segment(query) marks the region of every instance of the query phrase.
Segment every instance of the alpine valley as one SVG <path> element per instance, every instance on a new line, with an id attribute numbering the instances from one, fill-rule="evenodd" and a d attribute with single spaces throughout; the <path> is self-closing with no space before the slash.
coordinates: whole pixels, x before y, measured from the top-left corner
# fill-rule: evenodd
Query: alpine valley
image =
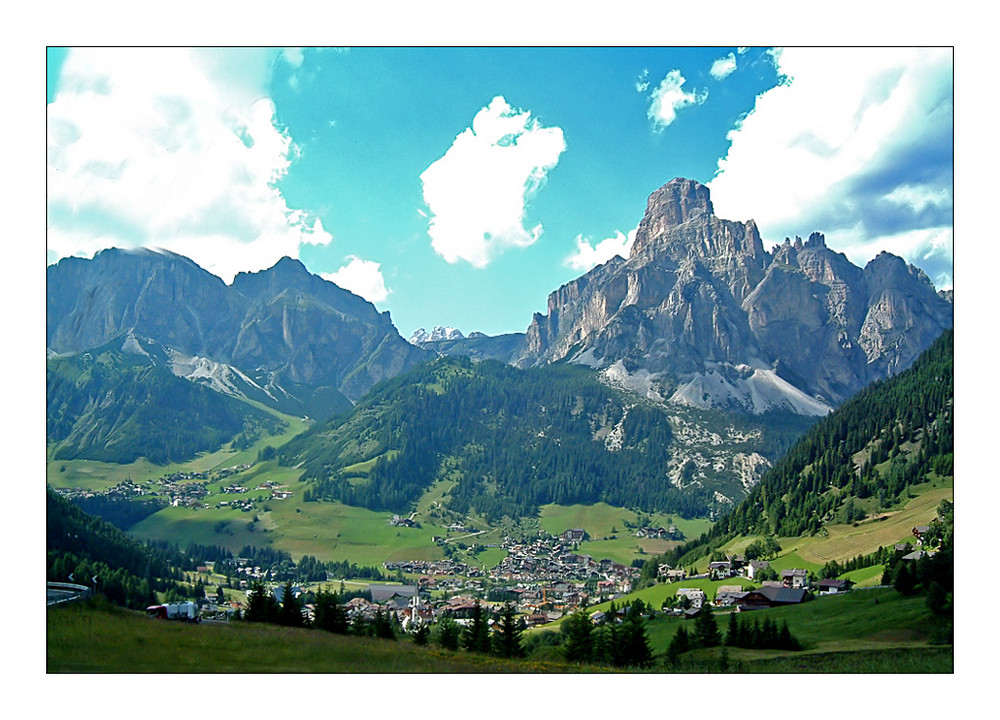
<path id="1" fill-rule="evenodd" d="M 376 604 L 384 582 L 516 605 L 532 623 L 564 619 L 562 658 L 577 608 L 623 596 L 656 612 L 678 600 L 663 581 L 670 571 L 714 590 L 723 566 L 769 558 L 773 569 L 801 568 L 834 580 L 849 561 L 885 568 L 891 581 L 906 570 L 884 552 L 917 528 L 948 525 L 951 498 L 951 293 L 938 292 L 921 270 L 886 252 L 858 268 L 816 232 L 766 249 L 754 222 L 717 218 L 706 186 L 678 177 L 651 194 L 628 258 L 616 257 L 550 293 L 546 312 L 532 317 L 524 332 L 494 337 L 439 327 L 403 339 L 387 314 L 287 257 L 263 272 L 238 274 L 229 286 L 185 257 L 163 251 L 103 250 L 90 259 L 66 258 L 47 268 L 47 474 L 51 518 L 71 518 L 74 529 L 129 544 L 130 569 L 121 571 L 122 605 L 181 595 L 195 578 L 247 611 L 261 579 L 313 584 L 336 578 L 343 599 L 354 588 Z M 112 562 L 60 541 L 50 526 L 49 579 L 94 571 L 85 563 Z M 160 565 L 193 573 L 141 586 L 141 543 Z M 65 499 L 115 526 L 88 526 Z M 325 596 L 315 587 L 314 620 L 319 625 Z M 546 560 L 528 557 L 528 547 L 545 548 Z M 662 656 L 677 627 L 662 631 Z M 924 567 L 926 588 L 940 578 Z"/>

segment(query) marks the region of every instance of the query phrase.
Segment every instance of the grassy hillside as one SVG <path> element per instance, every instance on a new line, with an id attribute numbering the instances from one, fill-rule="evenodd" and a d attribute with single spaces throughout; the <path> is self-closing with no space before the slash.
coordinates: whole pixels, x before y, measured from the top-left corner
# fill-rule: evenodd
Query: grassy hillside
<path id="1" fill-rule="evenodd" d="M 46 616 L 47 673 L 500 673 L 527 673 L 575 671 L 567 666 L 540 662 L 514 662 L 462 652 L 451 652 L 435 647 L 419 648 L 407 639 L 392 641 L 330 634 L 326 632 L 247 623 L 201 623 L 196 625 L 153 620 L 137 613 L 92 603 L 49 609 Z"/>
<path id="2" fill-rule="evenodd" d="M 47 610 L 47 672 L 212 673 L 541 673 L 608 672 L 608 668 L 567 664 L 560 658 L 557 646 L 536 643 L 532 656 L 522 661 L 508 661 L 461 651 L 448 652 L 435 645 L 419 648 L 406 637 L 390 641 L 247 623 L 189 625 L 150 620 L 146 616 L 93 602 Z M 891 590 L 874 590 L 821 598 L 797 607 L 758 611 L 750 617 L 772 616 L 779 623 L 786 621 L 793 634 L 806 646 L 802 652 L 727 648 L 729 672 L 948 673 L 954 670 L 952 646 L 931 644 L 940 620 L 928 613 L 920 597 L 904 597 Z M 647 635 L 656 660 L 650 672 L 719 672 L 722 647 L 691 651 L 680 668 L 671 668 L 664 661 L 665 650 L 680 626 L 691 621 L 660 617 L 647 623 Z M 721 633 L 725 634 L 727 616 L 715 618 Z"/>
<path id="3" fill-rule="evenodd" d="M 200 452 L 211 451 L 231 440 L 244 447 L 259 437 L 280 432 L 286 424 L 274 414 L 175 376 L 166 366 L 166 356 L 122 352 L 120 339 L 100 348 L 68 357 L 56 357 L 48 361 L 46 374 L 47 436 L 53 460 L 81 458 L 116 463 L 130 463 L 143 457 L 157 464 L 190 459 Z"/>

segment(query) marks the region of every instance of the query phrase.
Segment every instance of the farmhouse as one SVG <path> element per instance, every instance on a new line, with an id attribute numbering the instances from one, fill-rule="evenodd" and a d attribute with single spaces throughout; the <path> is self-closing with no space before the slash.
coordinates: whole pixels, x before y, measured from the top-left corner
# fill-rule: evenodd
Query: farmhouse
<path id="1" fill-rule="evenodd" d="M 783 586 L 789 588 L 804 588 L 808 587 L 808 574 L 805 569 L 795 568 L 781 570 L 781 581 Z"/>
<path id="2" fill-rule="evenodd" d="M 735 604 L 743 594 L 742 586 L 736 585 L 725 585 L 718 588 L 715 601 L 715 606 L 729 606 Z"/>
<path id="3" fill-rule="evenodd" d="M 851 583 L 849 580 L 837 579 L 824 579 L 817 582 L 817 588 L 820 594 L 832 594 L 849 591 Z"/>
<path id="4" fill-rule="evenodd" d="M 801 603 L 807 598 L 806 589 L 769 586 L 764 586 L 758 589 L 746 592 L 737 600 L 738 610 L 743 611 Z"/>
<path id="5" fill-rule="evenodd" d="M 687 598 L 690 602 L 690 607 L 693 609 L 700 609 L 703 605 L 706 599 L 706 596 L 703 590 L 699 588 L 679 588 L 676 593 L 677 598 Z"/>
<path id="6" fill-rule="evenodd" d="M 713 561 L 709 563 L 709 575 L 714 579 L 730 577 L 733 574 L 732 569 L 732 564 L 728 559 L 723 561 Z"/>

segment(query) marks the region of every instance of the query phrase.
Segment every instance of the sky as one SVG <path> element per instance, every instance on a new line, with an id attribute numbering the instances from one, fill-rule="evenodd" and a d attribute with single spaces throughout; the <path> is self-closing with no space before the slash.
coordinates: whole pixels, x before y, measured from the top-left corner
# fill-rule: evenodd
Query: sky
<path id="1" fill-rule="evenodd" d="M 402 335 L 438 325 L 493 334 L 524 331 L 556 288 L 617 254 L 626 256 L 650 192 L 677 176 L 708 184 L 717 216 L 728 220 L 756 220 L 766 247 L 819 230 L 830 246 L 861 267 L 883 250 L 921 267 L 939 290 L 953 284 L 953 48 L 797 47 L 360 47 L 340 48 L 49 48 L 47 52 L 47 263 L 72 255 L 87 257 L 106 247 L 159 247 L 185 255 L 229 283 L 239 271 L 260 271 L 286 255 L 389 312 Z"/>

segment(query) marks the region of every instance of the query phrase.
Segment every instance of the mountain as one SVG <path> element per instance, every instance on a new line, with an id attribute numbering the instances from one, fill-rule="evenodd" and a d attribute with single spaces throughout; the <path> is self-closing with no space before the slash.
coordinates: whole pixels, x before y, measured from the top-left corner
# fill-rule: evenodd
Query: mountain
<path id="1" fill-rule="evenodd" d="M 174 374 L 205 383 L 224 393 L 249 396 L 241 387 L 266 404 L 286 412 L 324 417 L 347 408 L 377 382 L 394 376 L 433 356 L 401 338 L 387 313 L 379 313 L 371 303 L 309 272 L 299 261 L 284 257 L 272 268 L 256 273 L 240 273 L 229 286 L 185 257 L 163 251 L 110 249 L 98 253 L 93 259 L 67 258 L 47 268 L 47 346 L 50 355 L 80 353 L 128 335 L 149 339 L 167 348 Z"/>
<path id="2" fill-rule="evenodd" d="M 159 464 L 190 459 L 199 452 L 212 450 L 230 441 L 245 445 L 263 434 L 273 434 L 284 428 L 285 423 L 269 413 L 198 384 L 178 377 L 171 371 L 169 352 L 157 343 L 128 334 L 101 347 L 66 357 L 55 357 L 48 360 L 46 373 L 47 419 L 47 442 L 53 446 L 52 460 L 81 458 L 126 464 L 142 457 Z"/>
<path id="3" fill-rule="evenodd" d="M 350 413 L 314 426 L 279 449 L 282 464 L 304 468 L 302 479 L 312 483 L 307 499 L 329 500 L 405 513 L 437 482 L 438 509 L 461 519 L 473 511 L 493 520 L 535 514 L 539 505 L 599 502 L 701 516 L 742 497 L 758 476 L 804 429 L 798 416 L 767 414 L 757 424 L 733 415 L 713 418 L 714 433 L 699 430 L 707 421 L 606 384 L 589 367 L 557 365 L 521 370 L 497 361 L 472 362 L 468 357 L 442 357 L 374 388 Z"/>
<path id="4" fill-rule="evenodd" d="M 465 336 L 458 329 L 450 327 L 435 326 L 431 332 L 427 332 L 424 328 L 420 328 L 413 333 L 409 340 L 410 344 L 423 345 L 430 342 L 445 341 L 464 339 Z"/>
<path id="5" fill-rule="evenodd" d="M 804 243 L 799 237 L 766 252 L 754 221 L 737 222 L 716 218 L 707 186 L 678 177 L 651 194 L 628 259 L 617 257 L 551 293 L 546 314 L 535 314 L 515 363 L 522 368 L 566 361 L 591 366 L 655 398 L 703 408 L 714 407 L 757 413 L 776 408 L 820 417 L 871 382 L 903 370 L 954 320 L 950 297 L 937 293 L 926 275 L 897 257 L 884 252 L 861 269 L 827 246 L 821 233 L 813 233 Z"/>
<path id="6" fill-rule="evenodd" d="M 415 342 L 423 348 L 441 356 L 466 356 L 476 361 L 487 360 L 495 360 L 506 363 L 512 363 L 522 350 L 525 338 L 525 333 L 511 333 L 494 336 L 490 336 L 483 333 L 474 332 L 465 337 L 460 335 L 456 337 L 440 337 L 431 340 L 431 333 L 426 339 Z M 411 343 L 416 341 L 411 337 Z"/>
<path id="7" fill-rule="evenodd" d="M 891 378 L 875 382 L 818 423 L 784 455 L 722 525 L 722 530 L 743 533 L 757 532 L 791 536 L 817 531 L 826 522 L 850 522 L 891 506 L 908 497 L 907 488 L 923 482 L 932 474 L 943 477 L 953 476 L 954 426 L 954 331 L 945 331 L 908 369 Z"/>

